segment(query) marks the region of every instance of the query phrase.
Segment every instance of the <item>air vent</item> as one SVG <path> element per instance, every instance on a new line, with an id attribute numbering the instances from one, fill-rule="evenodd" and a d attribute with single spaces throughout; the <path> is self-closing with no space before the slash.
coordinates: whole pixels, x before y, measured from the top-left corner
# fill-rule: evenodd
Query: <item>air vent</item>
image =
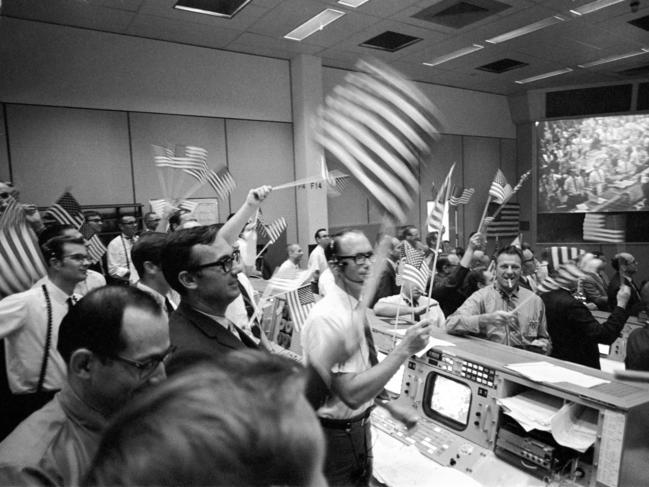
<path id="1" fill-rule="evenodd" d="M 618 72 L 619 75 L 632 77 L 649 75 L 649 64 L 645 64 L 643 65 L 623 70 Z"/>
<path id="2" fill-rule="evenodd" d="M 220 17 L 231 18 L 250 2 L 252 0 L 178 0 L 173 8 L 187 11 Z"/>
<path id="3" fill-rule="evenodd" d="M 453 0 L 445 0 L 428 7 L 413 15 L 412 17 L 418 19 L 448 27 L 459 29 L 492 16 L 510 7 L 510 5 L 493 0 L 467 0 L 463 1 Z"/>
<path id="4" fill-rule="evenodd" d="M 476 68 L 476 69 L 492 73 L 500 74 L 505 72 L 523 67 L 529 65 L 526 63 L 507 58 L 499 60 Z"/>
<path id="5" fill-rule="evenodd" d="M 649 15 L 647 16 L 642 17 L 629 21 L 628 23 L 634 26 L 649 32 Z"/>
<path id="6" fill-rule="evenodd" d="M 413 44 L 421 40 L 422 39 L 408 35 L 390 31 L 387 31 L 360 44 L 360 46 L 365 47 L 383 50 L 385 51 L 394 52 Z"/>

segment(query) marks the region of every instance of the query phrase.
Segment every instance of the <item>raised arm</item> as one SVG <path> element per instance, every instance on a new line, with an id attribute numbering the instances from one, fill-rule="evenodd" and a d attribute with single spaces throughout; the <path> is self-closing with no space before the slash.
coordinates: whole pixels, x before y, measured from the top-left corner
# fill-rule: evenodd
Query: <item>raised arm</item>
<path id="1" fill-rule="evenodd" d="M 237 240 L 242 229 L 247 222 L 252 216 L 272 190 L 271 186 L 266 185 L 250 190 L 243 205 L 237 211 L 232 218 L 227 221 L 219 231 L 219 235 L 222 237 L 231 245 Z"/>

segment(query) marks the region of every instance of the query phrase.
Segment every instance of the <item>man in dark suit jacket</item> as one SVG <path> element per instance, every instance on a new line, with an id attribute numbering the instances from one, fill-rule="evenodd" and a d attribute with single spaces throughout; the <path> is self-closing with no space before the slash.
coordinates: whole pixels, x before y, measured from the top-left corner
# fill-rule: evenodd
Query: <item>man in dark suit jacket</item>
<path id="1" fill-rule="evenodd" d="M 629 315 L 625 309 L 631 292 L 629 286 L 623 285 L 616 294 L 617 305 L 607 320 L 603 323 L 599 323 L 584 304 L 573 297 L 572 290 L 562 288 L 542 294 L 541 298 L 545 306 L 548 331 L 551 337 L 552 349 L 550 355 L 556 358 L 595 368 L 600 369 L 598 343 L 610 344 L 618 337 Z"/>
<path id="2" fill-rule="evenodd" d="M 631 292 L 628 304 L 629 312 L 632 316 L 637 316 L 638 312 L 642 310 L 642 304 L 640 300 L 639 290 L 637 285 L 633 280 L 633 275 L 637 272 L 638 264 L 635 258 L 630 253 L 622 252 L 614 256 L 611 263 L 615 271 L 615 275 L 611 279 L 608 288 L 608 305 L 612 312 L 616 305 L 615 297 L 620 285 L 620 275 L 624 275 L 624 283 L 631 288 L 630 291 Z"/>

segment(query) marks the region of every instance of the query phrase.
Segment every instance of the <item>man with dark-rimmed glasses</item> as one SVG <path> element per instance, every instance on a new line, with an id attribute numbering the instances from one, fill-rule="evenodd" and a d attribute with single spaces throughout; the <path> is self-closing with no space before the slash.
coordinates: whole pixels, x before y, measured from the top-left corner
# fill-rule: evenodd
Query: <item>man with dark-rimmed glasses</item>
<path id="1" fill-rule="evenodd" d="M 67 378 L 62 389 L 51 401 L 20 424 L 0 445 L 0 485 L 52 485 L 59 486 L 80 485 L 93 457 L 108 421 L 139 392 L 158 383 L 166 378 L 165 363 L 173 351 L 169 339 L 167 317 L 158 304 L 148 293 L 133 287 L 109 286 L 93 290 L 76 304 L 64 317 L 58 333 L 58 352 L 67 365 Z"/>

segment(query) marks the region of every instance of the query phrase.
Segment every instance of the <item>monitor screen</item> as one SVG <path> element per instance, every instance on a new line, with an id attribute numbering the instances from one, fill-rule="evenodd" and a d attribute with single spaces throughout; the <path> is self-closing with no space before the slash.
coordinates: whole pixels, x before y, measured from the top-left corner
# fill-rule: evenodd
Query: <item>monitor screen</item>
<path id="1" fill-rule="evenodd" d="M 433 373 L 428 376 L 426 387 L 424 393 L 424 410 L 426 414 L 435 419 L 458 430 L 464 430 L 468 424 L 472 393 L 470 386 L 464 382 L 434 373 Z"/>
<path id="2" fill-rule="evenodd" d="M 537 125 L 538 196 L 538 209 L 539 213 L 608 212 L 649 211 L 649 114 L 640 114 L 546 121 Z"/>

